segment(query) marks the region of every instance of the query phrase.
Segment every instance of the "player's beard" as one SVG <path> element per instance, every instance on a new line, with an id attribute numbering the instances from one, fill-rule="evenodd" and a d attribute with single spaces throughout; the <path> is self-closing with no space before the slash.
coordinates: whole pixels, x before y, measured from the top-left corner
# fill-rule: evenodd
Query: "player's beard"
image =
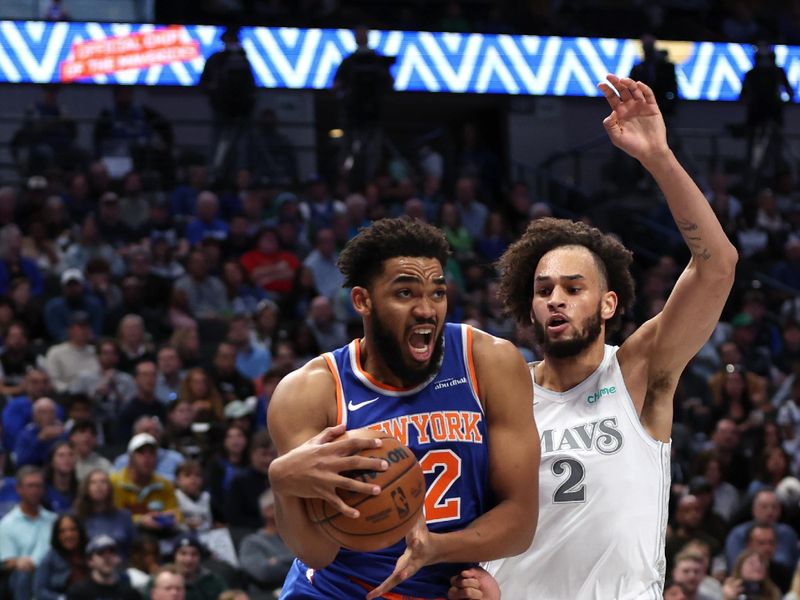
<path id="1" fill-rule="evenodd" d="M 602 333 L 602 324 L 601 307 L 599 303 L 597 311 L 584 320 L 581 328 L 573 338 L 562 340 L 552 339 L 546 335 L 545 326 L 538 321 L 534 321 L 534 331 L 536 339 L 544 355 L 559 359 L 577 356 L 592 345 Z"/>
<path id="2" fill-rule="evenodd" d="M 402 351 L 401 347 L 392 333 L 384 324 L 378 310 L 373 309 L 373 339 L 375 343 L 375 349 L 380 355 L 383 361 L 392 372 L 396 376 L 402 381 L 403 387 L 413 388 L 429 380 L 440 368 L 444 348 L 443 335 L 443 330 L 438 335 L 429 361 L 425 364 L 416 364 L 410 366 Z M 423 323 L 430 323 L 435 330 L 436 326 L 433 322 L 427 321 Z"/>

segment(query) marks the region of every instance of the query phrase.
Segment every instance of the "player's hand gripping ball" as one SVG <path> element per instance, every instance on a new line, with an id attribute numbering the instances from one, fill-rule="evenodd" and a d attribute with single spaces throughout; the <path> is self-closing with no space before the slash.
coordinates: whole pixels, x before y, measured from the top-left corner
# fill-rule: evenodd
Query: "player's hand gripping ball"
<path id="1" fill-rule="evenodd" d="M 347 431 L 338 441 L 346 436 L 375 437 L 384 440 L 381 447 L 362 450 L 358 453 L 363 456 L 385 459 L 389 466 L 384 472 L 366 471 L 352 471 L 344 474 L 381 488 L 381 494 L 371 495 L 339 489 L 339 495 L 345 503 L 359 511 L 359 517 L 354 519 L 341 514 L 336 507 L 319 498 L 305 499 L 306 509 L 311 520 L 320 526 L 327 535 L 341 546 L 356 551 L 374 551 L 388 547 L 401 540 L 413 526 L 423 506 L 426 489 L 424 475 L 413 452 L 394 438 L 385 433 L 366 429 Z"/>

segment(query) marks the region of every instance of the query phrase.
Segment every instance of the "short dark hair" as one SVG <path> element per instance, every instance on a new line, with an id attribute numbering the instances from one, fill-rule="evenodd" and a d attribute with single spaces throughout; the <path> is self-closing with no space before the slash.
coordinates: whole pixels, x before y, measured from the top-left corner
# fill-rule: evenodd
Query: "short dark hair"
<path id="1" fill-rule="evenodd" d="M 620 326 L 623 314 L 631 309 L 634 299 L 634 280 L 629 270 L 634 256 L 620 241 L 582 222 L 547 217 L 531 221 L 522 237 L 510 246 L 498 261 L 498 268 L 501 274 L 499 294 L 507 309 L 520 324 L 529 324 L 532 299 L 535 269 L 543 255 L 554 249 L 567 246 L 583 246 L 592 253 L 609 290 L 618 295 L 618 309 L 606 323 L 606 334 L 615 332 Z"/>
<path id="2" fill-rule="evenodd" d="M 83 419 L 75 422 L 70 429 L 69 434 L 70 437 L 75 433 L 86 431 L 90 431 L 93 435 L 97 435 L 97 429 L 96 424 L 92 421 L 87 419 Z"/>
<path id="3" fill-rule="evenodd" d="M 201 464 L 196 460 L 190 459 L 186 459 L 176 468 L 175 475 L 176 477 L 180 475 L 188 475 L 193 473 L 200 474 L 202 477 L 203 472 Z"/>
<path id="4" fill-rule="evenodd" d="M 383 271 L 385 260 L 403 256 L 436 258 L 444 268 L 450 253 L 449 245 L 443 233 L 437 228 L 424 222 L 406 217 L 377 220 L 368 227 L 361 230 L 346 245 L 339 257 L 337 264 L 345 279 L 344 287 L 369 287 L 375 277 Z"/>

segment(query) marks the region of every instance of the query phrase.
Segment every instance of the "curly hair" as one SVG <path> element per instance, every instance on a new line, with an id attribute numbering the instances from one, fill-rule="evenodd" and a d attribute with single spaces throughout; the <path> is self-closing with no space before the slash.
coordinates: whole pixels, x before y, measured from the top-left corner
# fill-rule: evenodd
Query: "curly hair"
<path id="1" fill-rule="evenodd" d="M 521 238 L 510 246 L 497 263 L 500 274 L 500 284 L 499 295 L 506 308 L 519 324 L 529 324 L 533 292 L 535 270 L 541 258 L 555 248 L 574 245 L 585 247 L 592 253 L 608 289 L 618 295 L 618 310 L 606 323 L 606 334 L 614 333 L 620 326 L 623 314 L 631 309 L 634 299 L 634 281 L 629 269 L 634 255 L 615 238 L 582 222 L 547 217 L 532 221 Z"/>
<path id="2" fill-rule="evenodd" d="M 340 254 L 337 264 L 344 277 L 344 287 L 368 287 L 376 276 L 383 271 L 385 261 L 397 257 L 405 256 L 435 258 L 444 266 L 450 253 L 448 242 L 442 232 L 437 228 L 421 221 L 405 217 L 378 220 L 368 227 L 360 230 L 356 236 L 350 240 Z"/>

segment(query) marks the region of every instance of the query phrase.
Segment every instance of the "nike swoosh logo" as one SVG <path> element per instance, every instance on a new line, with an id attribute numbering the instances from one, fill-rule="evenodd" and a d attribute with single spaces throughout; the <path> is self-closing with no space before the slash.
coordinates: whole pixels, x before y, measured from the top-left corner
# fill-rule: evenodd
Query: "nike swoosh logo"
<path id="1" fill-rule="evenodd" d="M 375 398 L 355 404 L 351 401 L 348 402 L 348 409 L 352 411 L 356 411 L 363 407 L 372 403 L 380 399 L 376 396 Z"/>

